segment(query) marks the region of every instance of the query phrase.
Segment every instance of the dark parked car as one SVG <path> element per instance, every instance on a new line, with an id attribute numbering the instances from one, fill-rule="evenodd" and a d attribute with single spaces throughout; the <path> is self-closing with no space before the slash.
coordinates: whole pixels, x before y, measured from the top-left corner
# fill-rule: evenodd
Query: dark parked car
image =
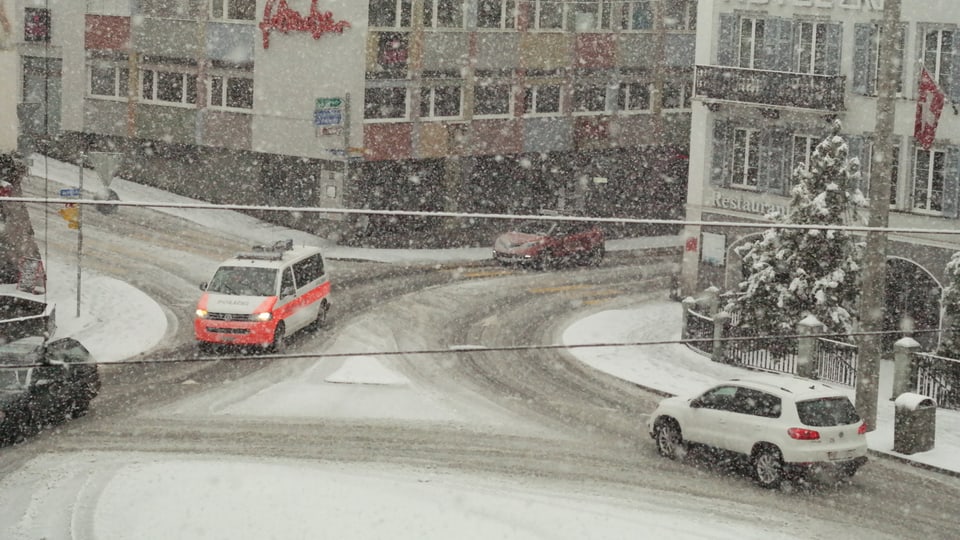
<path id="1" fill-rule="evenodd" d="M 97 367 L 92 361 L 89 351 L 75 339 L 65 338 L 47 343 L 41 336 L 24 338 L 0 345 L 0 445 L 17 442 L 49 425 L 59 424 L 69 418 L 81 416 L 87 412 L 91 401 L 99 392 L 101 383 Z"/>
<path id="2" fill-rule="evenodd" d="M 493 258 L 502 264 L 520 264 L 531 265 L 541 269 L 551 268 L 563 261 L 571 261 L 588 264 L 599 265 L 605 254 L 604 233 L 596 224 L 579 221 L 539 221 L 533 220 L 523 222 L 516 228 L 498 237 L 494 242 Z"/>

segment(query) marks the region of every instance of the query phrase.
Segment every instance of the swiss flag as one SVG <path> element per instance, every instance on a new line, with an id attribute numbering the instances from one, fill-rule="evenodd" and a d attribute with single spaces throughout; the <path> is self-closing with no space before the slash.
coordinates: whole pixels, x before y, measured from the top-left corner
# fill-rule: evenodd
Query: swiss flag
<path id="1" fill-rule="evenodd" d="M 945 102 L 945 96 L 924 66 L 921 68 L 918 93 L 914 135 L 924 150 L 928 150 L 932 147 L 939 118 Z"/>

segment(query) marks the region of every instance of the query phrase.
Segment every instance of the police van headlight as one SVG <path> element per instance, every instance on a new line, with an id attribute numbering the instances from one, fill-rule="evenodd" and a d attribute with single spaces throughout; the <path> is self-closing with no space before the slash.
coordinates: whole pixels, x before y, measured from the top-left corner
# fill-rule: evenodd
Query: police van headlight
<path id="1" fill-rule="evenodd" d="M 196 309 L 195 313 L 197 318 L 202 319 L 206 319 L 208 314 L 207 310 L 201 309 Z"/>
<path id="2" fill-rule="evenodd" d="M 269 312 L 265 312 L 263 313 L 255 314 L 251 316 L 252 320 L 263 322 L 270 321 L 272 318 L 272 314 Z"/>

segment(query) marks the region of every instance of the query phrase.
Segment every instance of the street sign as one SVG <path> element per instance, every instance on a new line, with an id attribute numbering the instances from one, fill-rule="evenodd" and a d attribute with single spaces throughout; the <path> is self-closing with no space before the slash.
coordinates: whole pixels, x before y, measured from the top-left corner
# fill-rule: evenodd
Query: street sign
<path id="1" fill-rule="evenodd" d="M 324 109 L 315 111 L 314 116 L 314 122 L 315 126 L 338 126 L 342 124 L 343 118 L 343 112 L 339 109 Z"/>
<path id="2" fill-rule="evenodd" d="M 79 198 L 81 195 L 81 190 L 78 188 L 64 188 L 59 191 L 60 197 L 71 198 Z"/>
<path id="3" fill-rule="evenodd" d="M 314 126 L 322 128 L 337 127 L 343 125 L 344 115 L 344 99 L 337 97 L 331 98 L 317 98 L 315 103 L 314 120 Z"/>
<path id="4" fill-rule="evenodd" d="M 331 108 L 343 108 L 343 99 L 338 97 L 333 98 L 317 98 L 315 107 L 318 111 L 320 109 Z"/>

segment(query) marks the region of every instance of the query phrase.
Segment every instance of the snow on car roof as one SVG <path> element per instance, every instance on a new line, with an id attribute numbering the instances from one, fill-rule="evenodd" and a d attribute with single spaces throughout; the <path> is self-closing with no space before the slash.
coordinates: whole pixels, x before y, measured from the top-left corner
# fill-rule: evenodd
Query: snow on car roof
<path id="1" fill-rule="evenodd" d="M 821 381 L 786 374 L 758 373 L 730 380 L 748 384 L 758 389 L 762 389 L 784 395 L 791 395 L 796 399 L 827 396 L 838 396 L 845 395 L 842 391 Z"/>

